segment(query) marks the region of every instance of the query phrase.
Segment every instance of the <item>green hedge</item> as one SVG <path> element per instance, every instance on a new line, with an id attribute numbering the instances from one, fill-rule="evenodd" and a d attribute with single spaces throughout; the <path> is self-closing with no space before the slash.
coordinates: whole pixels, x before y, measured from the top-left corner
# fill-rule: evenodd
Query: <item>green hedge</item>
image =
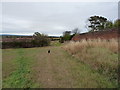
<path id="1" fill-rule="evenodd" d="M 50 45 L 50 41 L 46 39 L 38 42 L 36 41 L 38 40 L 32 40 L 28 42 L 24 41 L 21 41 L 17 42 L 19 41 L 7 42 L 2 42 L 2 44 L 1 44 L 3 49 L 6 48 L 26 48 L 37 47 L 41 47 Z"/>

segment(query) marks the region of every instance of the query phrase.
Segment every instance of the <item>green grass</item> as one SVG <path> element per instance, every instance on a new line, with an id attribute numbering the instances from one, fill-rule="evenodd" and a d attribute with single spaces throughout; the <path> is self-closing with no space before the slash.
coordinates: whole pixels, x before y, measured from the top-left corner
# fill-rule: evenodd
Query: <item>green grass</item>
<path id="1" fill-rule="evenodd" d="M 108 77 L 103 75 L 96 71 L 88 65 L 84 63 L 83 63 L 78 59 L 72 56 L 68 53 L 62 48 L 57 46 L 52 46 L 47 47 L 35 48 L 31 48 L 11 49 L 3 49 L 3 87 L 6 88 L 50 88 L 113 88 L 118 86 L 112 81 L 110 81 Z M 49 55 L 47 52 L 50 48 L 51 52 Z"/>
<path id="2" fill-rule="evenodd" d="M 109 80 L 109 77 L 99 73 L 99 72 L 96 71 L 87 64 L 86 64 L 82 62 L 78 59 L 77 58 L 75 59 L 74 57 L 70 57 L 71 59 L 70 58 L 71 70 L 72 76 L 76 79 L 76 83 L 75 88 L 81 88 L 79 87 L 86 88 L 110 88 L 117 87 L 117 86 L 116 82 L 112 81 Z M 69 58 L 70 54 L 69 54 L 65 54 L 68 55 Z M 73 61 L 74 60 L 76 61 Z"/>
<path id="3" fill-rule="evenodd" d="M 34 84 L 31 79 L 30 74 L 31 74 L 30 65 L 32 62 L 32 58 L 27 56 L 25 56 L 25 51 L 24 50 L 26 49 L 18 49 L 14 51 L 16 51 L 16 55 L 15 53 L 16 57 L 14 61 L 13 59 L 14 62 L 11 62 L 16 64 L 16 68 L 15 71 L 12 72 L 8 77 L 3 80 L 3 89 L 4 87 L 7 88 L 29 88 L 34 87 Z M 7 57 L 8 52 L 6 55 Z M 12 53 L 12 50 L 11 51 Z"/>
<path id="4" fill-rule="evenodd" d="M 84 62 L 84 63 L 89 65 L 90 66 L 94 69 L 98 71 L 100 73 L 104 75 L 109 77 L 109 79 L 116 82 L 117 85 L 117 74 L 118 64 L 117 66 L 118 62 L 118 54 L 116 54 L 105 48 L 90 48 L 84 51 L 80 51 L 80 52 L 76 54 L 76 57 L 78 57 L 80 61 Z"/>
<path id="5" fill-rule="evenodd" d="M 62 44 L 58 41 L 51 41 L 51 46 L 61 46 Z"/>

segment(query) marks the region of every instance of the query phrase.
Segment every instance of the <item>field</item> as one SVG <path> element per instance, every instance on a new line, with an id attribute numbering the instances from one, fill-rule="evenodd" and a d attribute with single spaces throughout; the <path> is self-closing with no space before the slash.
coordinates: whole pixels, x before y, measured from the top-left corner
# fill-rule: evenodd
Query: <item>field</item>
<path id="1" fill-rule="evenodd" d="M 95 59 L 96 59 L 100 58 L 100 54 L 101 52 L 102 58 L 104 59 L 102 62 L 106 59 L 108 59 L 109 60 L 105 62 L 109 62 L 109 64 L 115 67 L 117 67 L 115 65 L 117 61 L 117 57 L 118 57 L 116 52 L 106 49 L 102 49 L 97 47 L 95 48 L 91 48 L 84 52 L 88 52 L 92 54 L 92 58 L 86 55 L 88 55 L 87 53 L 84 58 L 83 57 L 85 55 L 83 55 L 79 53 L 78 55 L 70 52 L 67 47 L 64 46 L 56 43 L 52 43 L 52 46 L 35 48 L 28 48 L 8 49 L 4 49 L 2 50 L 3 58 L 2 64 L 3 68 L 2 67 L 3 74 L 3 82 L 2 84 L 3 88 L 113 88 L 117 87 L 117 84 L 115 80 L 114 79 L 110 79 L 110 77 L 104 74 L 99 72 L 99 71 L 94 69 L 94 68 L 91 66 L 94 65 Z M 84 59 L 88 60 L 89 57 L 92 61 L 93 58 L 93 65 L 89 60 L 89 63 L 83 62 Z M 49 55 L 47 52 L 50 48 L 51 52 Z M 76 56 L 81 55 L 82 57 L 82 58 Z M 104 57 L 102 57 L 106 55 L 104 55 L 105 54 L 108 56 Z M 114 60 L 111 64 L 111 61 L 110 60 Z M 95 53 L 98 52 L 100 52 L 99 53 Z M 87 59 L 85 58 L 86 56 L 87 58 Z"/>

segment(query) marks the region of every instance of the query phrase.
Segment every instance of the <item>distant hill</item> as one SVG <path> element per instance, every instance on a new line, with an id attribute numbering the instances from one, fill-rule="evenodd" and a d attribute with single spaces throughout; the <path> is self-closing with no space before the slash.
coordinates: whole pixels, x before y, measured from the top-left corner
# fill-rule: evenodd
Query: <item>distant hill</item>
<path id="1" fill-rule="evenodd" d="M 0 36 L 33 36 L 31 35 L 21 35 L 9 34 L 0 34 Z"/>

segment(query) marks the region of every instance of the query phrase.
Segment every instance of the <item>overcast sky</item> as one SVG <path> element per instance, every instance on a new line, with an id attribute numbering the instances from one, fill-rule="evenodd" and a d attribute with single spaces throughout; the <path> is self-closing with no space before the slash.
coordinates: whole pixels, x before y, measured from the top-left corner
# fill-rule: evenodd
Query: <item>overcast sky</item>
<path id="1" fill-rule="evenodd" d="M 106 17 L 107 18 L 112 21 L 116 20 L 118 17 L 118 3 L 116 2 L 55 2 L 57 3 L 53 2 L 2 2 L 2 33 L 5 34 L 24 34 L 31 35 L 35 32 L 38 32 L 43 33 L 49 35 L 54 35 L 58 36 L 62 35 L 63 31 L 67 31 L 72 30 L 75 28 L 80 28 L 78 29 L 82 32 L 86 32 L 87 30 L 85 27 L 87 19 L 91 16 L 97 15 Z"/>

